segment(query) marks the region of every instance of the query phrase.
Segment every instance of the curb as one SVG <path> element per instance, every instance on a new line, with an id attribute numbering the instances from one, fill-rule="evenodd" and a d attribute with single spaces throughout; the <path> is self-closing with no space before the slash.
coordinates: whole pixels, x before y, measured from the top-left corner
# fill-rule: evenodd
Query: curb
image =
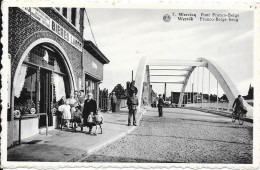
<path id="1" fill-rule="evenodd" d="M 196 108 L 185 108 L 183 109 L 188 109 L 193 110 L 200 111 L 213 114 L 222 116 L 231 118 L 231 114 L 227 112 L 223 112 L 215 110 L 211 110 Z M 251 123 L 253 123 L 253 119 L 249 118 L 245 118 L 245 121 Z"/>
<path id="2" fill-rule="evenodd" d="M 140 125 L 140 120 L 141 122 L 142 117 L 145 113 L 146 112 L 148 111 L 146 110 L 144 110 L 141 114 L 138 120 L 137 121 L 137 126 L 133 126 L 132 128 L 125 132 L 122 132 L 110 140 L 95 147 L 86 151 L 87 152 L 79 156 L 77 156 L 73 158 L 71 158 L 64 162 L 81 162 L 85 159 L 89 157 L 90 155 L 99 150 L 104 148 L 108 145 L 114 142 L 115 142 L 120 139 L 131 133 Z"/>

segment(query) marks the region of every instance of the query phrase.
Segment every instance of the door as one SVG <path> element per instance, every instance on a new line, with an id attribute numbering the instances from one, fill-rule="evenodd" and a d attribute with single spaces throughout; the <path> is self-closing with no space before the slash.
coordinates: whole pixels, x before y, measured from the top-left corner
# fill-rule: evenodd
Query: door
<path id="1" fill-rule="evenodd" d="M 52 89 L 51 76 L 52 72 L 44 69 L 41 69 L 40 72 L 40 99 L 39 103 L 40 103 L 39 113 L 47 113 L 48 117 L 48 125 L 51 126 L 52 126 L 52 115 L 51 111 L 52 93 Z M 40 116 L 40 121 L 39 126 L 41 127 L 46 126 L 46 116 Z"/>

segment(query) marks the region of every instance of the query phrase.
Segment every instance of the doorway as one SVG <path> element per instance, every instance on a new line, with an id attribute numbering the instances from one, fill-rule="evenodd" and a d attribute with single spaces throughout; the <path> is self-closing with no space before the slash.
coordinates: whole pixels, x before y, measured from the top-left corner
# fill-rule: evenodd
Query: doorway
<path id="1" fill-rule="evenodd" d="M 51 110 L 52 98 L 52 85 L 51 80 L 52 72 L 45 69 L 40 69 L 40 88 L 39 93 L 40 91 L 39 97 L 40 101 L 39 102 L 39 113 L 47 113 L 48 117 L 48 125 L 51 126 L 52 126 L 53 122 L 52 121 L 52 114 Z M 44 115 L 45 116 L 40 116 L 39 125 L 41 127 L 46 126 L 46 116 Z"/>

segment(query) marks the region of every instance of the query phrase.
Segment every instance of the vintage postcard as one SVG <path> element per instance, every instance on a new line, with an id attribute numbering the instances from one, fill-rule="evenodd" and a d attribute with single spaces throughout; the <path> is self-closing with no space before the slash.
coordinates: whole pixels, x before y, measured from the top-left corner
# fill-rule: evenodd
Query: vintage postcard
<path id="1" fill-rule="evenodd" d="M 1 124 L 1 168 L 31 168 L 107 167 L 176 168 L 208 168 L 259 169 L 259 120 L 259 83 L 260 5 L 254 2 L 226 3 L 179 3 L 166 1 L 150 2 L 120 1 L 116 2 L 98 1 L 94 2 L 74 1 L 7 1 L 2 2 L 3 36 L 1 40 L 3 48 L 1 76 L 2 80 L 1 97 L 2 101 Z"/>

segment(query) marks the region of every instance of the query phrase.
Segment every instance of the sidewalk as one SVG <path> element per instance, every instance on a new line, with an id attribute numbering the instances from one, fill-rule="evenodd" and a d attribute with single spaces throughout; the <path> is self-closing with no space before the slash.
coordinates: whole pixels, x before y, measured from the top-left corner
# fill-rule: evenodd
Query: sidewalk
<path id="1" fill-rule="evenodd" d="M 63 130 L 57 129 L 48 132 L 48 136 L 41 134 L 22 140 L 22 144 L 18 146 L 12 148 L 7 151 L 7 161 L 27 161 L 56 162 L 77 161 L 84 157 L 116 140 L 121 138 L 127 134 L 133 131 L 137 126 L 127 126 L 128 111 L 125 107 L 122 111 L 114 113 L 102 113 L 104 117 L 104 123 L 102 126 L 103 134 L 99 134 L 100 130 L 98 127 L 98 134 L 96 135 L 87 134 L 88 128 L 84 126 L 83 132 L 80 132 L 80 128 L 78 128 L 76 133 L 66 129 Z M 143 114 L 146 110 L 142 108 L 140 112 L 136 116 L 137 124 L 138 124 Z M 95 127 L 92 129 L 95 130 Z"/>

